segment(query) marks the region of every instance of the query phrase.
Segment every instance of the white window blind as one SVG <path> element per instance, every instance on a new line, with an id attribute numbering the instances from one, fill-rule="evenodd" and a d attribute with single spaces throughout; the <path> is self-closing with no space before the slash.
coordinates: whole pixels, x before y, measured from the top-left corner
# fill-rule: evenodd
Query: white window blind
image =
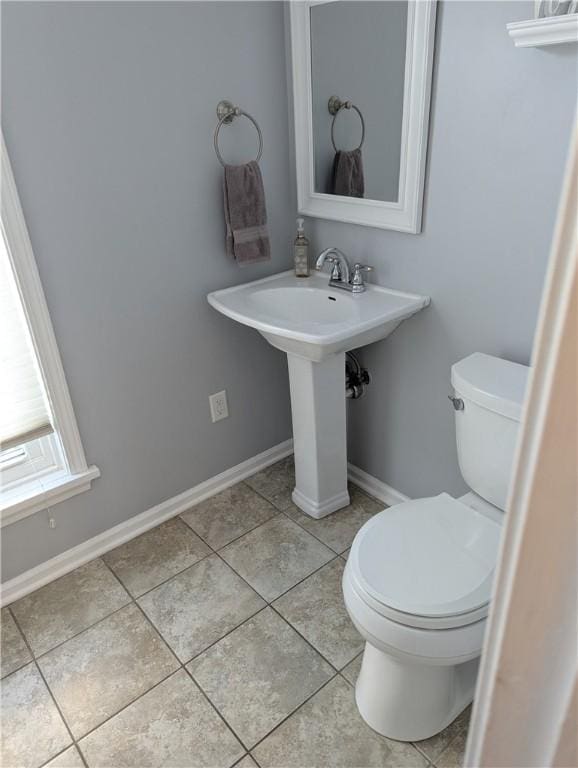
<path id="1" fill-rule="evenodd" d="M 51 416 L 42 379 L 38 367 L 35 354 L 8 252 L 3 230 L 0 239 L 0 449 L 5 450 L 23 443 L 51 433 L 53 429 Z"/>

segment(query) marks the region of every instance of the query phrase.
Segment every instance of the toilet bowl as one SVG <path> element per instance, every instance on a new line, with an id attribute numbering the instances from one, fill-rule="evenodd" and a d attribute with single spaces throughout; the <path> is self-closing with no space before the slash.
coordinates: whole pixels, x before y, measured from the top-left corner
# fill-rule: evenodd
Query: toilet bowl
<path id="1" fill-rule="evenodd" d="M 366 642 L 361 670 L 356 685 L 356 702 L 361 715 L 373 729 L 390 738 L 408 742 L 429 738 L 445 728 L 473 699 L 498 552 L 503 514 L 528 371 L 527 367 L 478 353 L 452 366 L 458 454 L 461 472 L 472 491 L 457 499 L 446 493 L 402 503 L 378 513 L 361 528 L 354 539 L 343 577 L 344 601 L 351 619 Z"/>

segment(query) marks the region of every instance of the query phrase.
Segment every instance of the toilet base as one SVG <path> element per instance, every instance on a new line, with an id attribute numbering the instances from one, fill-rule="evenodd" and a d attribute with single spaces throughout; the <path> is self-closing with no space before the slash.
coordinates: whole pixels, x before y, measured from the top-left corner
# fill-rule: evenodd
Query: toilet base
<path id="1" fill-rule="evenodd" d="M 479 662 L 479 658 L 457 665 L 434 665 L 409 663 L 389 655 L 366 643 L 361 669 L 356 686 L 356 701 L 360 713 L 369 726 L 380 734 L 392 739 L 402 741 L 417 741 L 429 738 L 447 727 L 473 699 Z"/>

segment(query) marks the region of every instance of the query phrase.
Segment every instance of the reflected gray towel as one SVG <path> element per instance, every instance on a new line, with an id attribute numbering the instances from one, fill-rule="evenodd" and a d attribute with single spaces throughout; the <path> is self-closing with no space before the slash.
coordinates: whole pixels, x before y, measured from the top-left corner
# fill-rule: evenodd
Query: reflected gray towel
<path id="1" fill-rule="evenodd" d="M 364 176 L 361 149 L 356 149 L 349 151 L 337 151 L 334 159 L 332 175 L 331 194 L 346 196 L 364 198 Z"/>
<path id="2" fill-rule="evenodd" d="M 264 189 L 260 168 L 256 160 L 243 165 L 226 165 L 223 179 L 224 206 L 226 229 L 226 252 L 234 257 L 240 266 L 270 260 L 270 243 L 266 224 L 267 220 Z"/>

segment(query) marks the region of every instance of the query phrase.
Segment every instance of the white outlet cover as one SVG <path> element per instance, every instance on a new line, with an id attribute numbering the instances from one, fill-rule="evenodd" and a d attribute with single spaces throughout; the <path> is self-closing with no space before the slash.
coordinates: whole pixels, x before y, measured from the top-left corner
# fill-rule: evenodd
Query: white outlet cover
<path id="1" fill-rule="evenodd" d="M 216 422 L 226 418 L 229 416 L 227 398 L 225 390 L 209 395 L 211 417 L 213 422 Z"/>

